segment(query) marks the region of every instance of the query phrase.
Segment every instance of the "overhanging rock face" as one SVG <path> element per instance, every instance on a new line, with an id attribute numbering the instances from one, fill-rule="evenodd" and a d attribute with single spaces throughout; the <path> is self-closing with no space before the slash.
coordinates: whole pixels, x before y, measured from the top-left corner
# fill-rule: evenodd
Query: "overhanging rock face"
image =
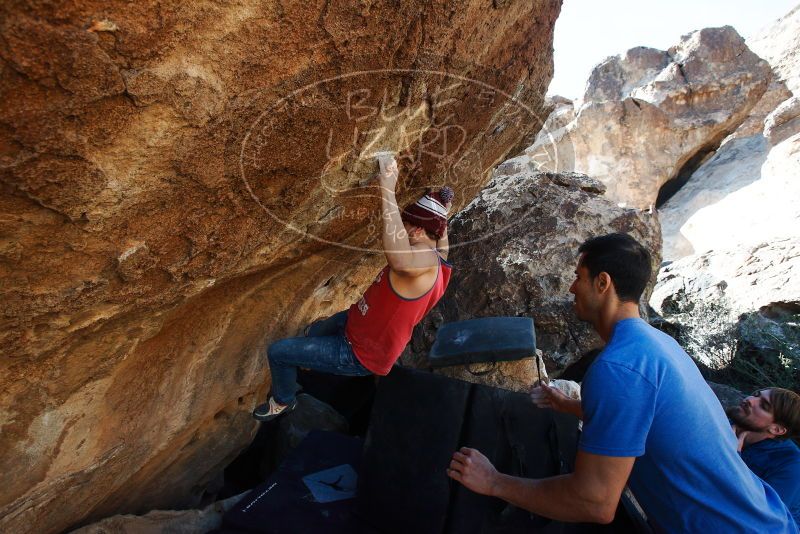
<path id="1" fill-rule="evenodd" d="M 266 341 L 294 332 L 307 320 L 340 310 L 364 288 L 380 265 L 378 203 L 370 178 L 373 151 L 388 148 L 401 152 L 400 203 L 408 202 L 426 186 L 448 184 L 457 189 L 456 208 L 463 207 L 486 183 L 490 169 L 539 130 L 544 95 L 552 74 L 552 34 L 561 1 L 466 2 L 456 6 L 418 2 L 363 5 L 324 2 L 284 5 L 244 0 L 235 4 L 167 2 L 149 8 L 131 2 L 5 3 L 0 9 L 0 150 L 1 271 L 0 471 L 5 475 L 0 504 L 0 531 L 51 533 L 110 514 L 194 505 L 206 484 L 249 439 L 256 427 L 248 413 L 265 392 L 266 365 L 261 355 Z"/>

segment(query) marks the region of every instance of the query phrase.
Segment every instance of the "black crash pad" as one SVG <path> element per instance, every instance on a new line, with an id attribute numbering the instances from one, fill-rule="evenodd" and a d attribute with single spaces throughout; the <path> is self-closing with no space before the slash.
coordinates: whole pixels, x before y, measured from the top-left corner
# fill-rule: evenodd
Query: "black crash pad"
<path id="1" fill-rule="evenodd" d="M 429 353 L 429 361 L 432 368 L 464 364 L 516 360 L 535 356 L 536 340 L 533 320 L 528 317 L 487 317 L 445 324 L 437 330 L 436 339 Z"/>

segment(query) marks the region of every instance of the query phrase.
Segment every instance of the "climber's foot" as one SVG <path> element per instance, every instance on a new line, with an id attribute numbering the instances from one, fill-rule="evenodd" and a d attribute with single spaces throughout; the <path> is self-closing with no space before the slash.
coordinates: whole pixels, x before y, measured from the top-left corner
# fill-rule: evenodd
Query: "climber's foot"
<path id="1" fill-rule="evenodd" d="M 257 420 L 264 422 L 270 421 L 275 419 L 278 417 L 291 411 L 296 407 L 297 403 L 296 399 L 292 401 L 289 405 L 283 405 L 274 400 L 274 397 L 270 397 L 267 403 L 257 406 L 253 412 L 253 417 Z"/>

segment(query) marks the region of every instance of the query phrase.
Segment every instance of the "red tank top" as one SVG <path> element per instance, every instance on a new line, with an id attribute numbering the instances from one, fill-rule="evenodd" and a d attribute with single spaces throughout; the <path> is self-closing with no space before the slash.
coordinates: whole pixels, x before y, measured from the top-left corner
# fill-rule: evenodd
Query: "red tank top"
<path id="1" fill-rule="evenodd" d="M 444 293 L 449 282 L 452 266 L 440 258 L 436 281 L 430 291 L 415 299 L 407 299 L 397 294 L 391 285 L 389 278 L 389 266 L 384 267 L 359 301 L 351 306 L 348 312 L 345 335 L 352 347 L 354 354 L 365 368 L 377 375 L 387 375 L 412 336 L 413 328 L 430 310 L 439 300 Z"/>

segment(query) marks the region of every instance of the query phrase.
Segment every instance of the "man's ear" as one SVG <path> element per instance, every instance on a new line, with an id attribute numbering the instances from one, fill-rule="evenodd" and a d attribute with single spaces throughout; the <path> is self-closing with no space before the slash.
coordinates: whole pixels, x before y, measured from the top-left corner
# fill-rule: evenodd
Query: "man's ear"
<path id="1" fill-rule="evenodd" d="M 604 293 L 612 287 L 612 280 L 607 272 L 600 272 L 595 279 L 595 286 L 599 293 Z"/>
<path id="2" fill-rule="evenodd" d="M 769 432 L 773 435 L 777 437 L 777 436 L 781 436 L 787 433 L 786 427 L 778 423 L 772 423 L 768 428 Z"/>

